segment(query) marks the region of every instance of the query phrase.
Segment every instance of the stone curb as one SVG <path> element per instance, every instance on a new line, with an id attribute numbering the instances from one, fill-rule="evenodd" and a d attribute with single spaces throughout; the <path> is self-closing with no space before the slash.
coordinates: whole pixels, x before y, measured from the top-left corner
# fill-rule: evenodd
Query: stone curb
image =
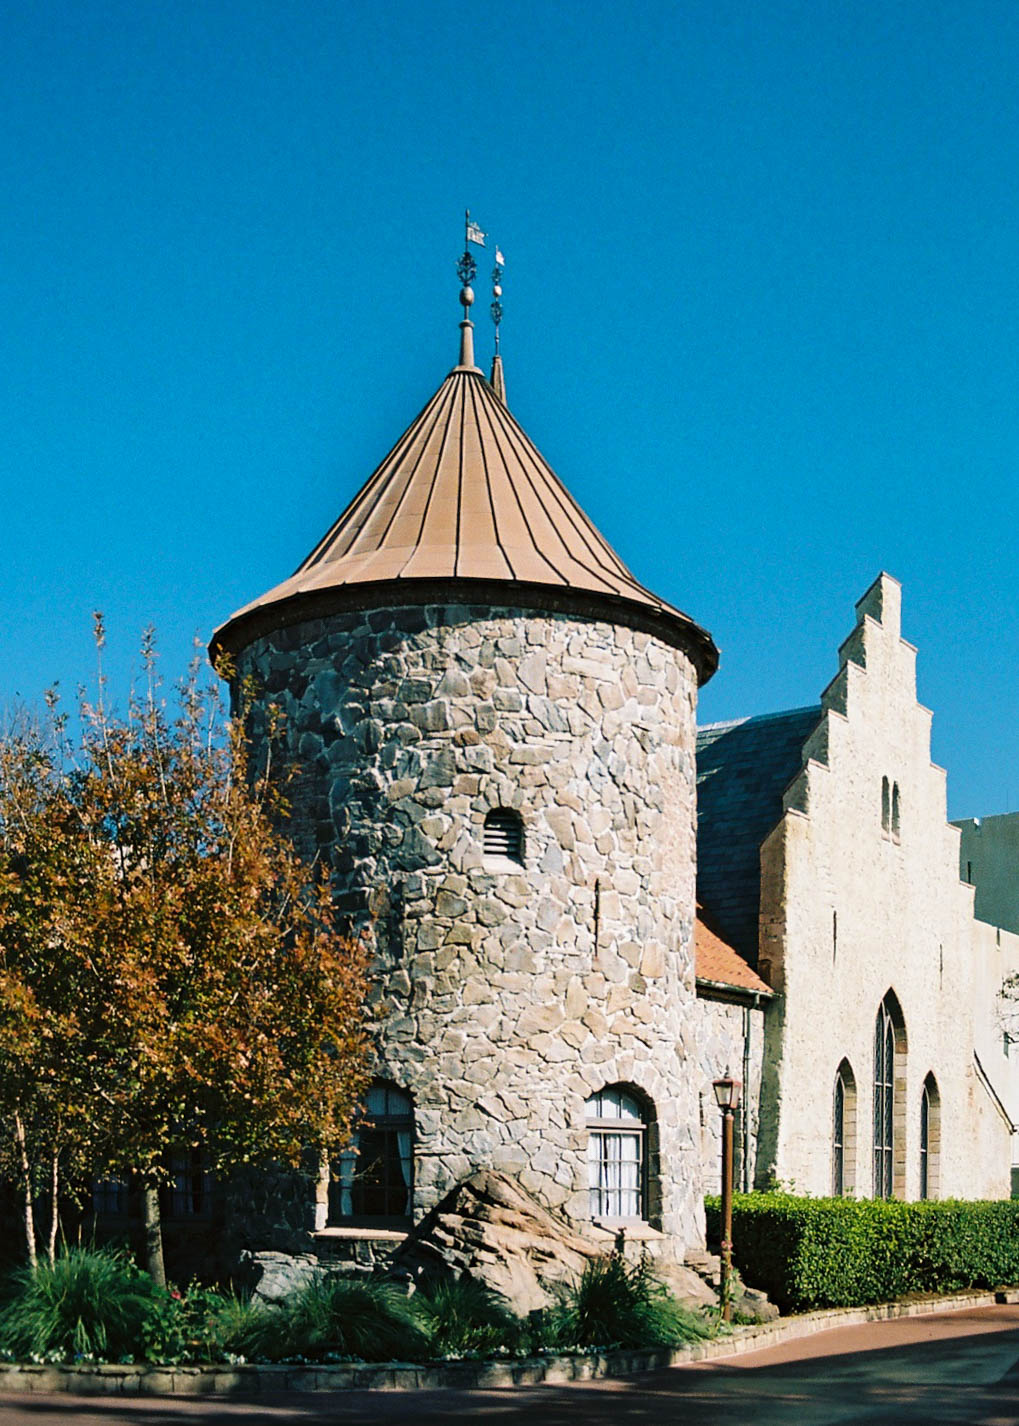
<path id="1" fill-rule="evenodd" d="M 71 1393 L 84 1396 L 256 1396 L 268 1393 L 299 1393 L 356 1390 L 406 1391 L 448 1389 L 488 1389 L 540 1384 L 553 1385 L 625 1376 L 706 1360 L 724 1359 L 841 1326 L 1019 1302 L 1019 1288 L 844 1309 L 821 1310 L 760 1325 L 734 1328 L 732 1335 L 672 1350 L 616 1351 L 597 1356 L 555 1356 L 514 1360 L 460 1361 L 426 1365 L 397 1363 L 322 1365 L 224 1365 L 196 1366 L 0 1364 L 0 1393 Z"/>

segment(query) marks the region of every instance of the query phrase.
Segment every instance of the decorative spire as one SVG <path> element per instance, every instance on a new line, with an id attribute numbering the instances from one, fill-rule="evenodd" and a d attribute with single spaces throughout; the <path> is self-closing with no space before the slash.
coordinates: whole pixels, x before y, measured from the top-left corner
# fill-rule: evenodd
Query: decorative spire
<path id="1" fill-rule="evenodd" d="M 492 274 L 492 289 L 493 299 L 490 309 L 495 335 L 495 341 L 490 384 L 504 406 L 506 402 L 505 380 L 500 350 L 500 325 L 503 317 L 502 296 L 502 280 L 504 268 L 504 258 L 497 244 L 495 250 L 495 264 Z"/>
<path id="2" fill-rule="evenodd" d="M 476 275 L 477 266 L 470 250 L 471 242 L 484 247 L 485 234 L 476 223 L 471 221 L 469 209 L 465 211 L 465 249 L 457 264 L 457 272 L 461 282 L 461 290 L 459 298 L 464 314 L 460 327 L 461 334 L 459 366 L 474 369 L 473 323 L 469 320 L 469 311 L 474 301 L 475 294 L 471 285 Z"/>

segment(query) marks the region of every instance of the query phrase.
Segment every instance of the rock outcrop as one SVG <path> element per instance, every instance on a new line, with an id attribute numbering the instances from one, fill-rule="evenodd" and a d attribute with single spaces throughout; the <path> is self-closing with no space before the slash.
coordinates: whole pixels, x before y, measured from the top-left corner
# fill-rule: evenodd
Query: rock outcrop
<path id="1" fill-rule="evenodd" d="M 580 1236 L 561 1218 L 542 1207 L 512 1177 L 493 1170 L 481 1170 L 459 1184 L 415 1227 L 393 1258 L 393 1273 L 410 1274 L 414 1279 L 446 1273 L 466 1275 L 485 1284 L 522 1313 L 548 1305 L 557 1286 L 578 1280 L 587 1261 L 605 1251 L 603 1246 Z"/>

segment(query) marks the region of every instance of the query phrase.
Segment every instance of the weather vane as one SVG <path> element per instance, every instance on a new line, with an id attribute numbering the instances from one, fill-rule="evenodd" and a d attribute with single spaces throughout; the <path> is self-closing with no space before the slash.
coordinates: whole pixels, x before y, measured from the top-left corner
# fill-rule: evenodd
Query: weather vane
<path id="1" fill-rule="evenodd" d="M 477 265 L 470 251 L 471 242 L 484 248 L 486 233 L 471 219 L 469 208 L 465 213 L 465 249 L 457 264 L 457 272 L 462 285 L 460 300 L 466 319 L 470 307 L 474 300 L 474 293 L 471 285 L 477 273 Z"/>

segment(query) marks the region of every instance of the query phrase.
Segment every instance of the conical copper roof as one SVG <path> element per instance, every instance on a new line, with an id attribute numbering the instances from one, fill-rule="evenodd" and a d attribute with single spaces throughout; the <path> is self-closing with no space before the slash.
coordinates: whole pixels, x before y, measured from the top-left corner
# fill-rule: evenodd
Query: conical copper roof
<path id="1" fill-rule="evenodd" d="M 717 651 L 708 634 L 637 581 L 574 500 L 481 373 L 471 362 L 469 339 L 461 360 L 335 523 L 291 577 L 233 615 L 212 639 L 211 654 L 237 650 L 266 629 L 324 612 L 329 607 L 364 605 L 370 586 L 380 586 L 371 603 L 419 602 L 436 597 L 435 583 L 469 585 L 455 596 L 473 602 L 525 603 L 528 607 L 565 608 L 582 598 L 613 607 L 600 613 L 612 622 L 642 625 L 691 651 L 705 680 L 717 667 Z"/>

